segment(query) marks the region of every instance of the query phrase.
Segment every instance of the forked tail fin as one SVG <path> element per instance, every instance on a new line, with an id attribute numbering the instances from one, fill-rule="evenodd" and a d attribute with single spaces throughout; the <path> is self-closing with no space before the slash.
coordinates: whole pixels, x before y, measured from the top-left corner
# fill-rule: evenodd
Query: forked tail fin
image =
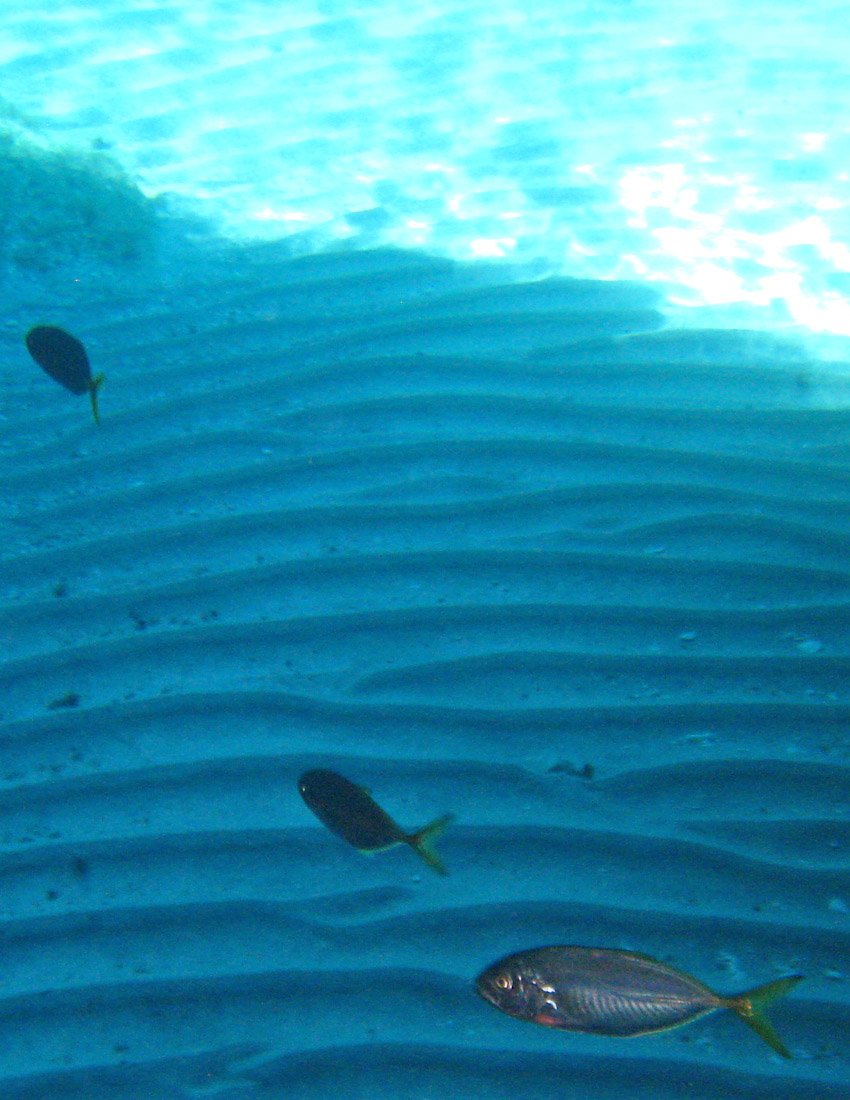
<path id="1" fill-rule="evenodd" d="M 433 850 L 432 846 L 433 842 L 454 819 L 454 814 L 446 814 L 413 834 L 405 838 L 410 845 L 414 848 L 430 867 L 439 874 L 444 875 L 448 873 L 442 862 Z"/>
<path id="2" fill-rule="evenodd" d="M 785 1058 L 791 1058 L 791 1054 L 782 1042 L 765 1013 L 766 1007 L 793 988 L 804 978 L 800 975 L 793 975 L 770 982 L 746 993 L 728 999 L 728 1006 L 763 1039 L 772 1049 Z"/>
<path id="3" fill-rule="evenodd" d="M 105 374 L 98 374 L 91 379 L 89 389 L 91 404 L 95 422 L 99 425 L 99 413 L 97 396 L 98 390 L 105 380 Z"/>

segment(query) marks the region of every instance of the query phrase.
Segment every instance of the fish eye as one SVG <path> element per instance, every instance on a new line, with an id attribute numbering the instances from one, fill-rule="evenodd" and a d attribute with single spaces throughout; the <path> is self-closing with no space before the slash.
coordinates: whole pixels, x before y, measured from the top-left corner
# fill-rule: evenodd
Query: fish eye
<path id="1" fill-rule="evenodd" d="M 495 986 L 502 991 L 508 991 L 511 987 L 511 980 L 509 976 L 505 974 L 500 974 L 495 977 L 494 982 Z"/>

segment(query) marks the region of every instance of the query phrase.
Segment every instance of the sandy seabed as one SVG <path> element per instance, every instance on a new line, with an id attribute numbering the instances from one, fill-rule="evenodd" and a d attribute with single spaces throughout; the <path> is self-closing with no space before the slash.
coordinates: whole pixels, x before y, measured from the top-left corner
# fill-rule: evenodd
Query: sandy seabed
<path id="1" fill-rule="evenodd" d="M 557 1096 L 846 1098 L 848 929 L 850 489 L 846 375 L 841 365 L 815 364 L 759 332 L 670 331 L 651 292 L 634 284 L 512 278 L 497 264 L 460 265 L 392 249 L 292 257 L 283 246 L 219 246 L 164 284 L 60 302 L 47 319 L 76 331 L 107 378 L 97 429 L 85 400 L 65 393 L 34 365 L 10 325 L 3 340 L 4 442 L 2 455 L 0 892 L 2 1093 L 6 1099 L 227 1097 L 518 1097 Z M 548 1031 L 500 1016 L 474 994 L 474 975 L 506 952 L 558 941 L 649 952 L 729 992 L 799 971 L 807 980 L 771 1013 L 795 1060 L 783 1063 L 728 1013 L 680 1030 L 629 1042 Z M 458 818 L 438 843 L 451 875 L 439 879 L 405 847 L 366 858 L 321 828 L 298 797 L 296 776 L 318 764 L 357 780 L 406 828 L 452 811 Z"/>

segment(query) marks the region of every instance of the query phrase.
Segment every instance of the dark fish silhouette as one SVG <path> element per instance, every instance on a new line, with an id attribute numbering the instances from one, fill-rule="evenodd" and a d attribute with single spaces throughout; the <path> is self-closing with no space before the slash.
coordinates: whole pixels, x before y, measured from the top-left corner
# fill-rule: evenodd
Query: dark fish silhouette
<path id="1" fill-rule="evenodd" d="M 368 852 L 386 849 L 402 843 L 409 844 L 439 875 L 447 873 L 442 863 L 431 847 L 431 843 L 453 819 L 453 815 L 445 815 L 412 834 L 405 833 L 371 797 L 366 789 L 353 783 L 336 772 L 325 769 L 313 769 L 303 774 L 298 781 L 298 788 L 306 804 L 328 829 L 360 851 Z"/>
<path id="2" fill-rule="evenodd" d="M 693 977 L 648 956 L 627 951 L 569 946 L 551 946 L 520 952 L 507 957 L 485 969 L 476 980 L 478 991 L 485 999 L 510 1016 L 551 1027 L 610 1036 L 634 1036 L 666 1030 L 687 1023 L 707 1013 L 724 1008 L 731 1009 L 780 1055 L 791 1058 L 763 1011 L 768 1005 L 803 980 L 799 974 L 782 978 L 745 993 L 727 997 L 717 994 Z"/>
<path id="3" fill-rule="evenodd" d="M 99 424 L 97 392 L 104 379 L 103 373 L 92 377 L 89 361 L 83 344 L 61 328 L 43 325 L 32 328 L 25 337 L 26 346 L 34 360 L 56 381 L 76 395 L 89 393 L 95 422 Z"/>

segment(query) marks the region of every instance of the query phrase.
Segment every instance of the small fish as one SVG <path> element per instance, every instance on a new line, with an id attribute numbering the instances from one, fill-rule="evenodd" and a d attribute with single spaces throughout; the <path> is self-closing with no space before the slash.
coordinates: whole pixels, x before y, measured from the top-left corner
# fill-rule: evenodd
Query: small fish
<path id="1" fill-rule="evenodd" d="M 76 395 L 89 393 L 95 422 L 99 424 L 97 393 L 105 378 L 103 374 L 92 377 L 89 361 L 83 343 L 59 327 L 39 325 L 29 330 L 25 338 L 26 346 L 32 357 L 54 380 Z"/>
<path id="2" fill-rule="evenodd" d="M 729 997 L 717 994 L 695 978 L 646 955 L 620 950 L 564 946 L 551 946 L 515 953 L 486 968 L 476 979 L 477 990 L 484 999 L 511 1016 L 550 1027 L 609 1036 L 633 1036 L 662 1031 L 682 1025 L 718 1009 L 730 1008 L 776 1052 L 786 1058 L 792 1057 L 766 1017 L 764 1008 L 802 981 L 802 975 L 786 976 L 750 991 Z"/>
<path id="3" fill-rule="evenodd" d="M 371 797 L 366 789 L 353 783 L 337 773 L 326 769 L 313 769 L 303 774 L 298 781 L 298 789 L 307 805 L 329 830 L 359 850 L 365 852 L 382 850 L 406 842 L 439 874 L 447 874 L 442 863 L 430 846 L 433 841 L 453 819 L 453 814 L 445 815 L 412 834 L 405 833 Z"/>

